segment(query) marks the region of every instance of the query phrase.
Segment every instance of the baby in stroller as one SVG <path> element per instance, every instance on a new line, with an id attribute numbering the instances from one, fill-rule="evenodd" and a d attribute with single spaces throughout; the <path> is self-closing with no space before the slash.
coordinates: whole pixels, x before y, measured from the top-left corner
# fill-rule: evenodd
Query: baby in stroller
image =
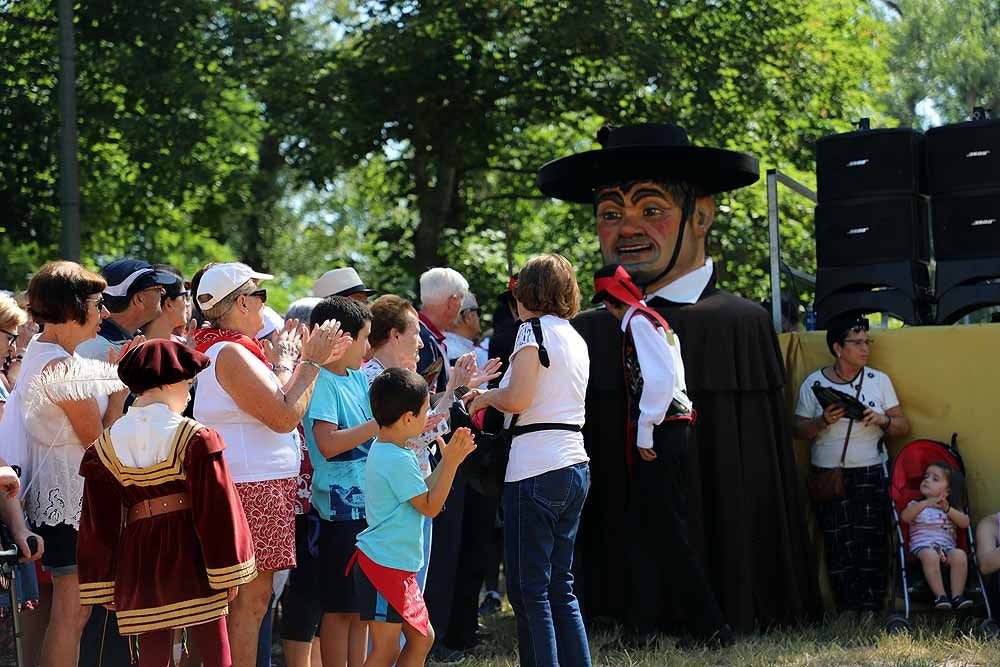
<path id="1" fill-rule="evenodd" d="M 956 528 L 963 530 L 968 528 L 970 521 L 968 515 L 950 504 L 949 497 L 962 498 L 963 477 L 959 471 L 942 461 L 933 463 L 927 467 L 919 488 L 924 500 L 909 502 L 899 518 L 910 526 L 910 551 L 921 563 L 926 580 L 935 597 L 934 607 L 941 610 L 963 609 L 973 606 L 973 601 L 963 595 L 968 572 L 968 561 L 966 552 L 956 546 Z M 943 586 L 942 564 L 948 564 L 950 572 L 950 590 L 954 595 L 949 599 Z"/>

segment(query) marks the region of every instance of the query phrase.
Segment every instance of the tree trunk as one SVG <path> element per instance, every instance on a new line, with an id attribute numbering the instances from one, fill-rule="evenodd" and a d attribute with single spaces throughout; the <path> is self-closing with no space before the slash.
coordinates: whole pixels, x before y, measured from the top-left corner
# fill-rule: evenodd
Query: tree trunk
<path id="1" fill-rule="evenodd" d="M 447 227 L 462 228 L 461 209 L 457 204 L 459 168 L 456 143 L 451 141 L 435 153 L 419 155 L 415 158 L 414 172 L 418 181 L 415 186 L 420 220 L 414 234 L 414 255 L 411 266 L 411 273 L 416 277 L 429 268 L 441 265 L 446 261 L 441 242 L 443 230 Z"/>
<path id="2" fill-rule="evenodd" d="M 258 159 L 257 172 L 251 185 L 252 200 L 251 209 L 247 217 L 242 260 L 258 271 L 269 272 L 270 268 L 267 249 L 272 247 L 274 239 L 273 213 L 281 194 L 278 179 L 283 162 L 280 152 L 279 137 L 268 134 L 261 138 L 258 148 Z"/>

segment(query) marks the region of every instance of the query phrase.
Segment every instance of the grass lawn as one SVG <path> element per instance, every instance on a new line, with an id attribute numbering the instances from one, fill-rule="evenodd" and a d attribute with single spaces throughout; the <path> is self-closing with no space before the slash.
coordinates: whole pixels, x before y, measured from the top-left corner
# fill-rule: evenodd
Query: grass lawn
<path id="1" fill-rule="evenodd" d="M 980 639 L 969 632 L 950 614 L 915 617 L 915 629 L 911 636 L 891 636 L 883 634 L 879 620 L 866 619 L 859 621 L 838 620 L 822 625 L 791 631 L 776 631 L 743 640 L 725 650 L 679 650 L 669 638 L 642 651 L 627 651 L 614 646 L 614 634 L 596 634 L 590 638 L 595 667 L 644 667 L 722 665 L 771 667 L 780 666 L 806 666 L 951 667 L 1000 666 L 1000 642 Z M 517 667 L 515 623 L 508 607 L 502 613 L 485 621 L 493 636 L 468 656 L 462 667 Z"/>

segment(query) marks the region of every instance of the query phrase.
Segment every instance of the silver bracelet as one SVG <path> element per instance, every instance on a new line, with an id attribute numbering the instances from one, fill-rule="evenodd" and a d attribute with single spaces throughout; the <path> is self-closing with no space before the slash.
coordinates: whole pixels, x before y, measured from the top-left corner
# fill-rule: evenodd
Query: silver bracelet
<path id="1" fill-rule="evenodd" d="M 299 363 L 300 366 L 304 365 L 309 366 L 313 366 L 318 370 L 322 370 L 322 365 L 317 362 L 309 360 L 301 360 Z"/>

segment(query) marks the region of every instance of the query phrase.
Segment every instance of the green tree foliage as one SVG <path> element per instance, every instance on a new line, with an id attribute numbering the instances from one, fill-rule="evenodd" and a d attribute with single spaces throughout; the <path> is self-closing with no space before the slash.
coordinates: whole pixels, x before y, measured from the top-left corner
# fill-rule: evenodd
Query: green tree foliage
<path id="1" fill-rule="evenodd" d="M 889 17 L 889 66 L 892 83 L 884 89 L 887 102 L 893 114 L 905 125 L 918 125 L 923 119 L 918 118 L 916 105 L 926 99 L 932 101 L 936 112 L 945 123 L 967 120 L 974 105 L 1000 110 L 1000 9 L 994 0 L 965 0 L 961 2 L 946 0 L 899 0 L 885 4 Z"/>
<path id="2" fill-rule="evenodd" d="M 126 253 L 173 260 L 189 270 L 209 259 L 233 257 L 234 249 L 254 245 L 246 220 L 268 203 L 258 185 L 260 150 L 265 132 L 261 103 L 248 83 L 280 56 L 277 33 L 288 15 L 280 4 L 251 2 L 216 3 L 208 0 L 138 3 L 86 0 L 75 5 L 77 51 L 81 200 L 84 260 L 95 265 Z M 7 286 L 22 286 L 33 266 L 55 256 L 59 236 L 57 143 L 59 122 L 56 95 L 58 72 L 55 2 L 24 0 L 0 4 L 0 65 L 5 93 L 0 105 L 0 207 L 3 211 L 3 250 L 9 259 L 0 266 L 0 278 Z"/>
<path id="3" fill-rule="evenodd" d="M 365 2 L 340 19 L 345 34 L 303 87 L 298 121 L 306 137 L 289 150 L 289 159 L 316 184 L 354 164 L 384 164 L 386 192 L 368 189 L 370 199 L 399 198 L 413 228 L 391 231 L 386 241 L 411 243 L 414 251 L 390 257 L 410 275 L 445 261 L 488 278 L 479 284 L 492 293 L 505 270 L 501 240 L 505 220 L 514 232 L 516 258 L 547 250 L 566 251 L 587 272 L 599 263 L 589 209 L 539 200 L 534 180 L 538 167 L 549 159 L 593 146 L 594 131 L 602 124 L 668 120 L 683 123 L 696 141 L 757 153 L 765 166 L 777 166 L 811 181 L 814 139 L 833 131 L 847 129 L 850 118 L 879 112 L 870 91 L 882 83 L 885 71 L 876 50 L 881 22 L 860 1 L 804 2 L 703 0 L 612 2 Z M 762 186 L 723 201 L 717 235 L 724 256 L 723 275 L 730 286 L 750 295 L 763 294 L 767 246 Z M 811 239 L 802 224 L 791 226 L 788 243 L 794 261 L 811 264 Z"/>
<path id="4" fill-rule="evenodd" d="M 236 257 L 286 274 L 278 288 L 290 297 L 301 296 L 310 276 L 349 262 L 382 289 L 413 295 L 416 275 L 433 264 L 447 263 L 464 272 L 482 295 L 494 293 L 506 283 L 505 227 L 510 229 L 514 267 L 536 252 L 559 251 L 576 263 L 584 286 L 600 261 L 590 208 L 544 200 L 535 187 L 536 170 L 549 159 L 592 147 L 596 130 L 604 123 L 671 120 L 686 126 L 695 142 L 745 150 L 807 182 L 812 181 L 814 139 L 846 128 L 850 119 L 882 111 L 873 100 L 888 76 L 878 49 L 885 24 L 862 0 L 592 0 L 411 0 L 403 1 L 182 0 L 130 3 L 108 0 L 82 0 L 76 5 L 85 257 L 93 264 L 128 251 L 173 260 L 189 271 L 206 259 Z M 54 256 L 58 237 L 56 67 L 54 4 L 40 0 L 0 1 L 0 79 L 9 92 L 0 101 L 0 208 L 3 212 L 0 284 L 22 285 L 31 266 Z M 763 184 L 721 199 L 713 246 L 725 285 L 751 297 L 765 294 L 767 249 Z M 812 268 L 811 207 L 790 203 L 784 210 L 787 255 L 792 265 Z"/>

